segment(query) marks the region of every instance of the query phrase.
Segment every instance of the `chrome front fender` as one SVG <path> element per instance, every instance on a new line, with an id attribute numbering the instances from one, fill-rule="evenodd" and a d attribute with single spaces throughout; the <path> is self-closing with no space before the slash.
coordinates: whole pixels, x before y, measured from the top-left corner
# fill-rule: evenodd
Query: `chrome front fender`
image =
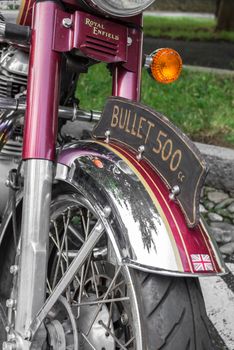
<path id="1" fill-rule="evenodd" d="M 93 199 L 98 200 L 103 207 L 108 204 L 112 210 L 112 225 L 115 229 L 114 233 L 118 248 L 119 264 L 126 264 L 139 269 L 164 274 L 187 276 L 193 276 L 216 275 L 225 273 L 225 268 L 213 238 L 209 235 L 203 221 L 194 230 L 187 227 L 182 213 L 178 205 L 170 200 L 168 191 L 156 173 L 143 160 L 139 163 L 131 152 L 116 145 L 112 145 L 99 142 L 85 141 L 65 146 L 59 154 L 56 177 L 60 181 L 64 181 L 78 188 L 81 183 L 83 188 L 92 193 Z"/>

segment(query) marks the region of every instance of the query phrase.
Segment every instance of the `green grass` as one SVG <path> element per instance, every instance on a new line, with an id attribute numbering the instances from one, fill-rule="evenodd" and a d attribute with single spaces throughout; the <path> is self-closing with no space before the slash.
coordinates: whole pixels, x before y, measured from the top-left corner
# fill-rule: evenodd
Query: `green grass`
<path id="1" fill-rule="evenodd" d="M 142 83 L 142 102 L 152 107 L 158 111 L 168 116 L 170 120 L 178 126 L 194 140 L 226 146 L 234 148 L 234 78 L 227 76 L 223 77 L 216 75 L 206 73 L 194 72 L 188 70 L 184 70 L 179 80 L 173 84 L 167 85 L 161 85 L 152 80 L 144 69 Z M 91 68 L 88 74 L 82 76 L 77 89 L 77 95 L 81 102 L 80 107 L 83 108 L 101 110 L 104 104 L 106 97 L 111 94 L 111 76 L 102 63 Z"/>
<path id="2" fill-rule="evenodd" d="M 166 17 L 161 17 L 145 16 L 144 19 L 144 32 L 145 36 L 169 38 L 173 39 L 194 40 L 224 40 L 234 42 L 234 32 L 229 32 L 225 31 L 215 32 L 216 24 L 216 19 L 205 19 L 180 17 L 176 18 Z"/>

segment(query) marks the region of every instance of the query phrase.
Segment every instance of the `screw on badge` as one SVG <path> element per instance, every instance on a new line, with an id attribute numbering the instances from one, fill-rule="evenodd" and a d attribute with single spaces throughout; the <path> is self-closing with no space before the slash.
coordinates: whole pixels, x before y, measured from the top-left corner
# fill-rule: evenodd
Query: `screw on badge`
<path id="1" fill-rule="evenodd" d="M 170 200 L 175 201 L 176 197 L 180 192 L 180 187 L 177 185 L 175 185 L 171 190 L 171 192 L 169 196 Z"/>
<path id="2" fill-rule="evenodd" d="M 127 40 L 127 46 L 131 46 L 133 41 L 131 37 L 128 37 Z"/>
<path id="3" fill-rule="evenodd" d="M 9 333 L 11 329 L 10 326 L 7 325 L 5 328 L 6 333 Z"/>
<path id="4" fill-rule="evenodd" d="M 105 141 L 107 143 L 111 142 L 110 141 L 110 130 L 107 130 L 105 133 L 106 138 Z"/>
<path id="5" fill-rule="evenodd" d="M 64 18 L 62 21 L 63 28 L 64 27 L 68 29 L 71 28 L 73 23 L 71 18 Z"/>
<path id="6" fill-rule="evenodd" d="M 142 144 L 140 147 L 139 145 L 138 152 L 139 152 L 136 157 L 139 162 L 142 158 L 142 155 L 145 150 L 145 148 Z"/>
<path id="7" fill-rule="evenodd" d="M 121 322 L 123 325 L 127 325 L 129 320 L 127 313 L 122 313 L 121 318 Z"/>
<path id="8" fill-rule="evenodd" d="M 110 216 L 111 212 L 111 208 L 109 206 L 105 206 L 103 210 L 103 215 L 106 219 L 107 218 Z"/>
<path id="9" fill-rule="evenodd" d="M 31 340 L 32 335 L 30 330 L 27 330 L 24 335 L 24 339 L 27 340 Z"/>
<path id="10" fill-rule="evenodd" d="M 14 308 L 16 305 L 16 300 L 12 299 L 7 299 L 6 302 L 6 307 L 9 308 Z"/>
<path id="11" fill-rule="evenodd" d="M 18 266 L 16 265 L 12 265 L 10 268 L 10 273 L 14 275 L 18 272 Z"/>

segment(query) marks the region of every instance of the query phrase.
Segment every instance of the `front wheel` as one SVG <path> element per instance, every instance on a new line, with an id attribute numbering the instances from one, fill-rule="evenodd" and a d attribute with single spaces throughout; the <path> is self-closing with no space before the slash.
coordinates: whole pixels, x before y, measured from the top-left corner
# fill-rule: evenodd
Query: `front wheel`
<path id="1" fill-rule="evenodd" d="M 49 313 L 44 321 L 47 334 L 45 338 L 43 348 L 65 350 L 190 350 L 212 350 L 207 326 L 207 318 L 203 301 L 198 282 L 194 279 L 168 277 L 137 271 L 117 263 L 117 244 L 112 240 L 118 237 L 114 234 L 111 242 L 105 229 L 95 247 L 88 251 L 85 262 L 72 278 L 71 282 Z M 49 253 L 47 279 L 47 297 L 51 296 L 56 286 L 74 258 L 85 245 L 90 233 L 102 219 L 98 211 L 99 201 L 86 191 L 77 192 L 69 189 L 58 192 L 52 201 L 49 240 Z M 11 290 L 13 282 L 10 278 L 6 278 L 0 295 L 2 315 L 6 314 L 5 310 L 6 292 Z M 12 259 L 6 259 L 1 269 L 7 272 L 14 259 L 14 247 L 11 246 L 7 255 Z M 115 230 L 111 216 L 108 223 L 108 230 Z M 0 321 L 0 329 L 4 329 L 7 320 L 2 317 Z M 2 334 L 2 342 L 7 335 Z"/>

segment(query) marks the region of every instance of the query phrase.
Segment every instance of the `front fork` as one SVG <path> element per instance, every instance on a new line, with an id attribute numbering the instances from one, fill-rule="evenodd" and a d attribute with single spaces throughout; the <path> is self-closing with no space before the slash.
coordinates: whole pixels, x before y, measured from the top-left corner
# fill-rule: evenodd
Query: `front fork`
<path id="1" fill-rule="evenodd" d="M 46 267 L 47 257 L 48 236 L 49 228 L 49 212 L 51 197 L 51 190 L 53 165 L 51 161 L 33 159 L 25 161 L 25 170 L 24 193 L 21 233 L 22 240 L 21 245 L 21 253 L 18 286 L 17 308 L 15 328 L 16 332 L 26 338 L 31 338 L 27 331 L 32 321 L 38 311 L 43 305 L 45 298 L 45 286 L 47 266 Z"/>
<path id="2" fill-rule="evenodd" d="M 53 174 L 53 163 L 55 156 L 55 146 L 57 130 L 59 86 L 60 76 L 60 54 L 52 50 L 55 15 L 58 5 L 51 1 L 36 2 L 33 15 L 32 38 L 30 57 L 30 65 L 27 96 L 27 107 L 25 121 L 25 127 L 23 151 L 24 169 L 24 191 L 21 236 L 21 250 L 19 266 L 18 287 L 16 309 L 15 332 L 23 339 L 30 339 L 29 328 L 32 321 L 44 303 L 45 299 L 46 285 L 47 255 L 51 193 Z"/>
<path id="3" fill-rule="evenodd" d="M 56 1 L 49 0 L 36 2 L 33 11 L 32 35 L 27 96 L 27 105 L 23 146 L 24 174 L 24 191 L 21 236 L 21 250 L 19 266 L 18 289 L 16 304 L 16 311 L 15 332 L 24 343 L 19 346 L 20 350 L 28 347 L 24 341 L 30 340 L 31 336 L 28 331 L 32 321 L 45 302 L 49 221 L 49 217 L 53 176 L 53 163 L 55 159 L 57 128 L 61 54 L 53 50 L 54 31 L 56 20 L 56 10 L 60 8 Z M 127 68 L 121 68 L 117 65 L 114 72 L 113 85 L 113 94 L 135 100 L 139 100 L 140 94 L 141 46 L 141 33 L 136 41 L 137 52 L 136 68 L 134 72 L 129 72 Z M 39 344 L 36 348 L 42 348 Z"/>

